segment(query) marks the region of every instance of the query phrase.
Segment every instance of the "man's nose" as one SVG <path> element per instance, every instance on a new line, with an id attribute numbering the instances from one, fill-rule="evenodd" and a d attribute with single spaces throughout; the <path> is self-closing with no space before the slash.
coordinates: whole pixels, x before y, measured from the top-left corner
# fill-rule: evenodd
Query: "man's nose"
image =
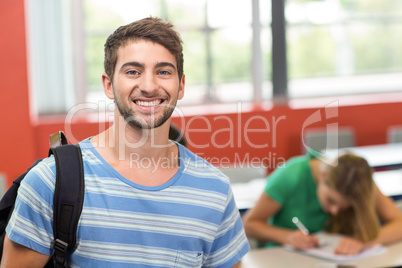
<path id="1" fill-rule="evenodd" d="M 157 90 L 158 87 L 156 81 L 156 76 L 154 75 L 150 72 L 144 72 L 144 73 L 140 81 L 139 89 L 143 92 L 151 93 L 152 92 L 156 90 Z"/>

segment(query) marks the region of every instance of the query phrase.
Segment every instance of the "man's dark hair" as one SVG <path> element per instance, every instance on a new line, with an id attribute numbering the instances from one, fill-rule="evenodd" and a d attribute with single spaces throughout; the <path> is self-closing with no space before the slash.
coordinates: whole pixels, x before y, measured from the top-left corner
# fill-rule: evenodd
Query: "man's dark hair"
<path id="1" fill-rule="evenodd" d="M 183 52 L 182 41 L 178 33 L 173 29 L 173 25 L 169 22 L 166 22 L 158 18 L 152 17 L 148 17 L 120 27 L 112 34 L 108 38 L 105 44 L 105 53 L 104 66 L 105 72 L 112 81 L 117 60 L 117 52 L 119 48 L 124 46 L 129 42 L 139 40 L 144 40 L 153 42 L 161 45 L 167 49 L 174 56 L 176 60 L 179 79 L 181 79 L 183 74 Z"/>

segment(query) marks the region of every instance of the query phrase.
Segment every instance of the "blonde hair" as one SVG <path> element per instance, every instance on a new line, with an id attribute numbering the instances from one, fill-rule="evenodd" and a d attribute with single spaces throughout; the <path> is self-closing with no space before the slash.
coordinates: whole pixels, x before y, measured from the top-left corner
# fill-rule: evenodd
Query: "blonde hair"
<path id="1" fill-rule="evenodd" d="M 337 158 L 337 165 L 332 166 L 328 165 L 326 169 L 325 182 L 328 186 L 336 191 L 344 197 L 349 202 L 350 206 L 346 211 L 341 211 L 336 215 L 330 215 L 327 227 L 328 232 L 338 233 L 353 237 L 363 242 L 367 242 L 376 238 L 380 229 L 380 225 L 375 206 L 374 185 L 372 175 L 372 169 L 364 158 L 351 154 L 344 154 Z"/>

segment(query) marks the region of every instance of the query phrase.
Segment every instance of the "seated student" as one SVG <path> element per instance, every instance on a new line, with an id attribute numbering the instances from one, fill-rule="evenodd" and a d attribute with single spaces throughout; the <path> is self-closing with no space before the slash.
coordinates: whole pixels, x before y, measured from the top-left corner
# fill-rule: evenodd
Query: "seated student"
<path id="1" fill-rule="evenodd" d="M 250 209 L 244 216 L 244 225 L 247 235 L 266 243 L 267 247 L 279 244 L 289 244 L 296 248 L 305 249 L 317 246 L 319 242 L 315 235 L 304 235 L 291 220 L 296 215 L 311 233 L 322 231 L 342 234 L 347 236 L 339 242 L 335 254 L 356 254 L 366 247 L 376 243 L 386 244 L 402 239 L 402 214 L 390 198 L 383 195 L 372 180 L 372 170 L 365 159 L 351 154 L 340 155 L 333 165 L 324 164 L 321 160 L 307 156 L 296 157 L 288 161 L 283 167 L 279 168 L 272 173 L 267 181 L 265 189 L 254 208 Z"/>

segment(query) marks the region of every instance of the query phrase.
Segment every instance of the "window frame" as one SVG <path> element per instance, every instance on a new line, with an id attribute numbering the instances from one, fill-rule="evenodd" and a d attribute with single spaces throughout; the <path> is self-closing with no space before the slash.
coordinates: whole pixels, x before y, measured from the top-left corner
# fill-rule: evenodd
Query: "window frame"
<path id="1" fill-rule="evenodd" d="M 61 114 L 66 112 L 74 105 L 88 102 L 89 93 L 86 74 L 87 68 L 85 54 L 85 38 L 83 1 L 79 0 L 63 1 L 54 1 L 26 0 L 26 18 L 28 41 L 28 62 L 30 85 L 33 92 L 31 102 L 37 115 L 46 114 Z M 253 96 L 251 102 L 258 103 L 270 100 L 264 94 L 267 84 L 271 83 L 272 97 L 273 102 L 285 102 L 290 99 L 303 98 L 291 96 L 289 85 L 292 81 L 288 78 L 287 49 L 287 43 L 286 32 L 288 27 L 285 16 L 286 0 L 270 0 L 271 10 L 271 25 L 264 25 L 261 21 L 260 12 L 268 11 L 260 8 L 260 0 L 249 0 L 251 5 L 252 17 L 251 27 L 252 31 L 251 78 L 252 92 Z M 211 33 L 215 30 L 208 25 L 207 6 L 209 0 L 205 1 L 205 24 L 200 30 L 205 36 L 206 60 L 204 64 L 206 71 L 206 97 L 201 102 L 207 104 L 221 103 L 215 97 L 214 81 L 212 75 L 213 62 L 211 43 Z M 269 79 L 264 72 L 264 62 L 261 38 L 263 27 L 270 27 L 272 38 L 272 53 L 271 66 L 272 70 Z M 59 43 L 58 48 L 62 64 L 55 64 L 55 60 L 48 51 L 43 48 L 43 44 L 50 43 L 57 38 Z M 60 77 L 46 77 L 46 70 L 60 68 L 62 73 Z M 55 26 L 60 32 L 58 36 L 46 35 L 49 30 L 56 34 Z M 161 12 L 161 17 L 169 20 L 167 12 Z M 379 87 L 378 92 L 388 90 L 394 92 L 393 90 Z M 60 15 L 56 16 L 45 16 L 49 12 Z M 44 103 L 52 103 L 50 108 L 44 107 Z M 160 4 L 166 6 L 166 0 L 160 0 Z M 367 91 L 353 94 L 373 93 L 373 91 Z M 318 97 L 321 95 L 313 93 L 309 97 Z M 73 44 L 69 49 L 68 41 Z M 105 96 L 101 101 L 108 101 Z M 331 91 L 330 96 L 337 95 Z M 40 63 L 44 58 L 46 63 Z M 41 71 L 40 66 L 46 66 Z M 38 21 L 40 17 L 45 21 Z M 42 25 L 39 29 L 37 25 Z M 41 39 L 41 43 L 36 42 Z"/>

